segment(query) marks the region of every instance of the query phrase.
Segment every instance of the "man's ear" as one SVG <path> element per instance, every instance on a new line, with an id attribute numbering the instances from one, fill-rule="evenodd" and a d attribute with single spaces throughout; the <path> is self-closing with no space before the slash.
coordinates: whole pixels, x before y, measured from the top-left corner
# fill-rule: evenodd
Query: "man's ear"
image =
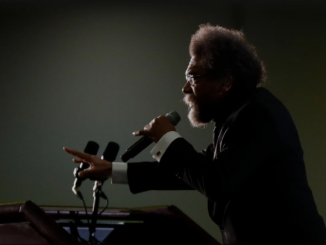
<path id="1" fill-rule="evenodd" d="M 233 76 L 231 75 L 227 75 L 225 78 L 224 87 L 224 91 L 226 92 L 230 90 L 232 86 L 233 82 Z"/>

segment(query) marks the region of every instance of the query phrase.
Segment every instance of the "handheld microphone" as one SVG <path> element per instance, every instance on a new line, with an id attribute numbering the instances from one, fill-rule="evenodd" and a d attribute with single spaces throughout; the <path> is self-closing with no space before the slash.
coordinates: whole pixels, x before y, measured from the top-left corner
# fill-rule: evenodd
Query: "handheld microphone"
<path id="1" fill-rule="evenodd" d="M 74 173 L 75 179 L 74 184 L 72 188 L 72 190 L 76 196 L 77 194 L 77 196 L 82 199 L 81 193 L 79 191 L 79 187 L 80 187 L 82 182 L 84 179 L 79 176 L 79 172 L 87 168 L 88 168 L 89 164 L 82 162 L 79 167 L 74 169 Z M 99 147 L 99 145 L 95 142 L 93 141 L 89 141 L 86 146 L 84 152 L 91 155 L 96 155 L 98 151 Z"/>
<path id="2" fill-rule="evenodd" d="M 122 161 L 125 162 L 139 154 L 139 153 L 147 147 L 152 143 L 152 140 L 149 138 L 145 136 L 140 139 L 134 144 L 126 150 L 126 151 L 121 157 Z M 170 123 L 174 126 L 176 126 L 179 122 L 181 119 L 180 115 L 175 111 L 173 111 L 171 112 L 166 114 L 166 116 Z"/>

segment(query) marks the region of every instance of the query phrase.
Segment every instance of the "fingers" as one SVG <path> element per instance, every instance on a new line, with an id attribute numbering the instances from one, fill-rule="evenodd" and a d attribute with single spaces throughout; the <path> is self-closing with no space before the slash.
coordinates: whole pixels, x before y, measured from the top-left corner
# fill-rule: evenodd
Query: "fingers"
<path id="1" fill-rule="evenodd" d="M 101 169 L 89 168 L 79 172 L 79 176 L 86 179 L 87 178 L 95 180 L 95 179 L 99 179 L 111 177 L 112 172 L 111 169 Z"/>
<path id="2" fill-rule="evenodd" d="M 158 116 L 158 117 L 153 119 L 150 123 L 145 126 L 143 130 L 136 131 L 132 133 L 135 136 L 141 136 L 141 135 L 151 138 L 152 130 L 154 125 L 156 125 L 163 120 L 164 120 L 163 118 L 167 119 L 166 118 L 166 116 L 162 115 Z"/>
<path id="3" fill-rule="evenodd" d="M 63 146 L 63 150 L 72 155 L 77 156 L 71 160 L 75 163 L 80 163 L 84 162 L 88 164 L 89 164 L 89 168 L 83 170 L 78 173 L 78 175 L 82 178 L 89 178 L 94 180 L 99 179 L 104 179 L 108 178 L 112 176 L 112 162 L 109 162 L 105 160 L 103 160 L 95 155 L 91 155 L 83 152 L 77 151 Z"/>
<path id="4" fill-rule="evenodd" d="M 150 132 L 146 130 L 138 130 L 140 131 L 136 131 L 132 133 L 134 136 L 141 136 L 141 135 L 145 136 L 149 136 L 150 134 Z"/>
<path id="5" fill-rule="evenodd" d="M 87 162 L 83 159 L 79 158 L 75 158 L 71 160 L 75 163 L 78 163 Z"/>
<path id="6" fill-rule="evenodd" d="M 87 169 L 86 169 L 82 171 L 81 171 L 78 173 L 79 177 L 83 178 L 87 179 L 85 178 L 90 178 L 94 175 L 94 171 L 90 168 L 89 168 Z"/>
<path id="7" fill-rule="evenodd" d="M 135 136 L 139 136 L 141 135 L 149 137 L 151 133 L 150 132 L 152 128 L 152 126 L 155 122 L 157 120 L 156 118 L 152 120 L 149 124 L 145 125 L 143 130 L 136 131 L 132 133 Z"/>
<path id="8" fill-rule="evenodd" d="M 151 133 L 152 134 L 154 129 L 156 129 L 157 132 L 157 128 L 162 128 L 163 125 L 164 127 L 167 121 L 170 125 L 170 123 L 167 118 L 166 116 L 162 115 L 159 116 L 153 119 L 150 123 L 145 126 L 143 130 L 136 131 L 132 133 L 135 136 L 139 136 L 143 135 L 144 136 L 151 137 Z"/>
<path id="9" fill-rule="evenodd" d="M 89 161 L 88 162 L 92 160 L 92 156 L 89 154 L 82 152 L 70 149 L 66 147 L 63 147 L 63 150 L 70 154 L 71 154 L 85 160 L 85 161 Z"/>

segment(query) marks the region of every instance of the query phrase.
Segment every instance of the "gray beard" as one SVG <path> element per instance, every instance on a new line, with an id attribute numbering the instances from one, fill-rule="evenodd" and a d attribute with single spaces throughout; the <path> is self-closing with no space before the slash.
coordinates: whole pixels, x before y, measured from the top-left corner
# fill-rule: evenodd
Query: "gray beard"
<path id="1" fill-rule="evenodd" d="M 203 128 L 209 123 L 202 122 L 200 117 L 200 113 L 197 108 L 190 108 L 187 116 L 189 120 L 192 127 L 197 128 Z"/>
<path id="2" fill-rule="evenodd" d="M 212 121 L 213 117 L 210 115 L 212 111 L 208 108 L 199 108 L 199 106 L 195 103 L 193 101 L 194 99 L 189 96 L 185 96 L 183 99 L 184 103 L 188 106 L 189 113 L 188 111 L 188 118 L 192 127 L 197 128 L 201 128 L 205 127 L 208 123 Z"/>

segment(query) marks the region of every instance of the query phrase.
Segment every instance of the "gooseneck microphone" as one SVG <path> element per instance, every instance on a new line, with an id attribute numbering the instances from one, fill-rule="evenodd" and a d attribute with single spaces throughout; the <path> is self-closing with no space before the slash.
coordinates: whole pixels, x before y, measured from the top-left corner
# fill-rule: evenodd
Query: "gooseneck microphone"
<path id="1" fill-rule="evenodd" d="M 143 150 L 150 145 L 153 141 L 149 138 L 145 136 L 140 139 L 137 142 L 127 149 L 125 153 L 121 156 L 121 158 L 123 162 L 127 162 L 129 159 L 133 158 L 137 155 Z M 166 116 L 170 123 L 174 126 L 176 126 L 179 122 L 182 119 L 176 111 L 172 111 L 172 112 L 166 114 Z"/>
<path id="2" fill-rule="evenodd" d="M 77 196 L 82 199 L 81 192 L 80 194 L 79 187 L 80 187 L 82 182 L 85 179 L 83 178 L 82 178 L 78 175 L 80 171 L 81 171 L 89 167 L 89 164 L 82 162 L 79 167 L 74 169 L 74 174 L 75 178 L 74 185 L 73 184 L 72 190 L 76 196 L 77 194 Z M 89 141 L 86 146 L 84 152 L 91 155 L 96 155 L 98 151 L 100 145 L 93 141 Z"/>

